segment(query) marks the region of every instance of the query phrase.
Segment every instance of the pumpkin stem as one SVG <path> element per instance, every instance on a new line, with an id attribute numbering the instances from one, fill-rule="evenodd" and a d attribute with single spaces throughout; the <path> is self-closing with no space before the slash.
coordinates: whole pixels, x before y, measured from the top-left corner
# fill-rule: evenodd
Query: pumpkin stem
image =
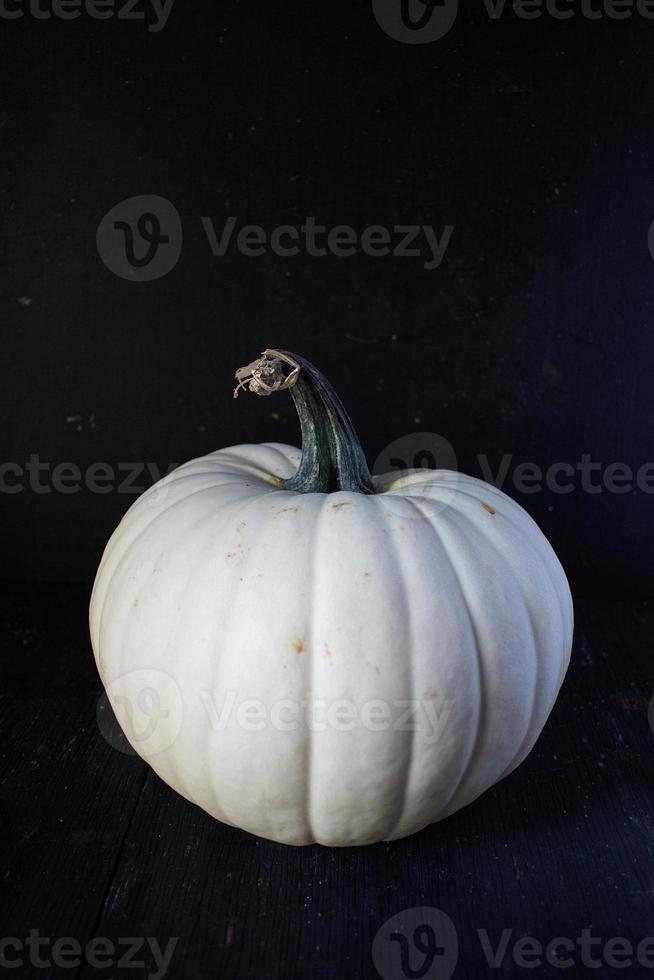
<path id="1" fill-rule="evenodd" d="M 282 482 L 282 488 L 302 492 L 324 493 L 346 490 L 368 494 L 376 493 L 360 442 L 341 400 L 324 376 L 309 361 L 289 352 L 267 349 L 260 358 L 235 372 L 238 383 L 234 393 L 235 398 L 242 387 L 260 395 L 267 396 L 278 390 L 289 388 L 300 421 L 302 440 L 302 456 L 298 470 L 292 477 Z"/>

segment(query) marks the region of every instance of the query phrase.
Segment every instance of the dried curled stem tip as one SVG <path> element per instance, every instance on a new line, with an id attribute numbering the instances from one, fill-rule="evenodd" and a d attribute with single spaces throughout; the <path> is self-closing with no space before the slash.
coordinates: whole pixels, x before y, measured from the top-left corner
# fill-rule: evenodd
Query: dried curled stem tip
<path id="1" fill-rule="evenodd" d="M 300 372 L 300 365 L 286 354 L 272 349 L 266 349 L 258 359 L 245 366 L 238 369 L 235 373 L 238 384 L 234 391 L 234 398 L 238 397 L 239 389 L 244 388 L 259 395 L 266 396 L 276 391 L 292 387 L 296 382 Z M 289 373 L 285 373 L 285 365 L 291 368 Z"/>

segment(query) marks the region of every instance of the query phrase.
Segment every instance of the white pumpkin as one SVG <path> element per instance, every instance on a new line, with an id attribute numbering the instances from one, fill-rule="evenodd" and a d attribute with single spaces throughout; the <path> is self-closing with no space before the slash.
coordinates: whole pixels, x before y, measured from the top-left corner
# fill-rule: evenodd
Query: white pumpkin
<path id="1" fill-rule="evenodd" d="M 94 586 L 90 616 L 93 647 L 100 675 L 129 741 L 166 783 L 217 819 L 263 837 L 291 844 L 357 845 L 407 836 L 465 806 L 520 764 L 532 748 L 555 701 L 569 661 L 573 619 L 568 580 L 547 540 L 521 506 L 494 487 L 456 472 L 419 470 L 372 481 L 356 436 L 337 396 L 312 366 L 294 355 L 268 351 L 236 376 L 260 394 L 288 386 L 300 414 L 304 451 L 274 443 L 234 446 L 185 463 L 140 497 L 126 514 L 106 547 Z"/>

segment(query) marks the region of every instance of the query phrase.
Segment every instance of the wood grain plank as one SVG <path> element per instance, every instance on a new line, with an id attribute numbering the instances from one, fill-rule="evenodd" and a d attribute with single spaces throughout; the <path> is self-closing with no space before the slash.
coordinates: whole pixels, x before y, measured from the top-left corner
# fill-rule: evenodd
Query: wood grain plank
<path id="1" fill-rule="evenodd" d="M 0 600 L 0 674 L 2 678 L 0 717 L 0 936 L 25 940 L 33 928 L 52 942 L 67 936 L 84 945 L 94 934 L 96 921 L 118 861 L 123 841 L 148 771 L 140 760 L 114 750 L 100 732 L 95 715 L 101 688 L 90 651 L 86 628 L 87 589 L 76 587 L 37 587 L 30 590 L 6 588 Z M 28 950 L 20 976 L 71 977 L 71 967 L 57 968 L 45 946 L 40 954 L 50 967 L 32 967 Z M 6 953 L 10 960 L 17 955 L 13 948 Z"/>
<path id="2" fill-rule="evenodd" d="M 652 917 L 654 885 L 652 798 L 654 739 L 647 720 L 647 704 L 652 686 L 651 640 L 654 624 L 654 604 L 579 602 L 574 659 L 561 696 L 537 748 L 518 771 L 463 811 L 407 840 L 358 849 L 286 848 L 223 826 L 178 797 L 151 773 L 126 838 L 122 858 L 97 928 L 102 936 L 143 935 L 178 939 L 169 975 L 178 978 L 357 978 L 377 976 L 371 957 L 372 940 L 386 919 L 400 911 L 426 905 L 438 907 L 450 916 L 459 936 L 459 960 L 455 976 L 475 980 L 482 976 L 525 977 L 525 968 L 512 960 L 511 947 L 520 937 L 533 936 L 544 944 L 561 935 L 576 941 L 585 927 L 604 942 L 621 935 L 636 944 L 654 932 Z M 486 929 L 493 947 L 511 929 L 510 944 L 500 972 L 489 969 L 478 931 Z M 616 971 L 607 963 L 585 968 L 577 946 L 575 975 L 612 976 Z M 562 969 L 545 964 L 536 975 L 560 977 Z M 644 970 L 636 965 L 619 973 L 639 977 Z M 120 976 L 143 975 L 126 969 Z"/>

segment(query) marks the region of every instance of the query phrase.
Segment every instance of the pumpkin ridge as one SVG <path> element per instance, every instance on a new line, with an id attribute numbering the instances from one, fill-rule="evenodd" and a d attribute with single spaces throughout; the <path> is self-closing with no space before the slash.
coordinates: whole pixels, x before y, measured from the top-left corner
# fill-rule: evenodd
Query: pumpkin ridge
<path id="1" fill-rule="evenodd" d="M 115 581 L 115 577 L 127 559 L 134 545 L 142 539 L 153 527 L 159 519 L 169 515 L 174 506 L 187 501 L 197 495 L 216 487 L 206 487 L 178 499 L 168 506 L 153 515 L 152 519 L 146 522 L 142 528 L 124 545 L 123 550 L 116 558 L 112 567 L 108 569 L 109 563 L 101 563 L 96 579 L 91 599 L 91 608 L 93 611 L 97 586 L 99 595 L 104 591 L 94 646 L 99 648 L 111 585 Z M 233 504 L 242 504 L 241 500 L 231 500 L 223 503 L 222 507 L 226 508 Z M 194 526 L 204 521 L 204 517 L 194 522 Z M 110 549 L 113 539 L 112 535 L 106 550 Z M 109 575 L 106 586 L 104 585 L 105 573 Z M 259 497 L 261 494 L 252 494 L 252 497 Z M 143 495 L 137 499 L 142 500 Z"/>
<path id="2" fill-rule="evenodd" d="M 517 765 L 516 759 L 520 759 L 524 746 L 529 742 L 538 700 L 540 673 L 540 658 L 538 652 L 539 646 L 530 603 L 524 589 L 523 580 L 511 562 L 483 528 L 489 521 L 476 521 L 467 514 L 453 502 L 450 506 L 460 519 L 486 540 L 497 555 L 505 568 L 509 570 L 523 601 L 530 633 L 534 679 L 531 687 L 530 706 L 528 711 L 526 728 L 512 759 L 497 778 L 498 782 L 511 772 Z M 471 499 L 475 499 L 471 493 L 465 495 Z M 522 544 L 522 535 L 519 542 Z"/>
<path id="3" fill-rule="evenodd" d="M 389 535 L 398 572 L 397 580 L 401 583 L 401 600 L 405 614 L 407 641 L 404 648 L 402 659 L 407 664 L 409 695 L 413 702 L 416 694 L 414 672 L 412 663 L 413 645 L 412 618 L 411 605 L 403 574 L 404 563 L 396 535 Z M 389 833 L 384 835 L 384 840 L 391 840 L 395 838 L 404 818 L 407 805 L 407 791 L 410 785 L 411 774 L 415 753 L 416 725 L 412 729 L 409 744 L 409 750 L 403 774 L 402 799 L 397 817 L 393 821 Z"/>
<path id="4" fill-rule="evenodd" d="M 487 484 L 503 501 L 510 504 L 509 513 L 502 511 L 501 516 L 516 530 L 517 534 L 538 560 L 556 597 L 562 621 L 567 625 L 565 631 L 571 633 L 574 623 L 574 616 L 569 588 L 567 588 L 567 603 L 562 589 L 558 588 L 555 578 L 555 571 L 560 573 L 558 577 L 560 582 L 566 584 L 565 573 L 553 548 L 534 520 L 515 500 L 493 485 Z M 539 531 L 537 540 L 543 537 L 545 547 L 539 549 L 533 539 L 526 534 L 516 518 L 526 518 L 527 524 Z M 568 650 L 567 658 L 563 658 L 557 687 L 559 691 L 565 677 L 570 656 L 570 650 Z M 460 483 L 457 487 L 457 493 L 467 497 L 479 503 L 480 498 L 470 491 L 461 489 Z M 423 500 L 428 503 L 433 502 L 428 495 L 411 494 L 413 500 Z M 475 481 L 483 487 L 484 481 Z"/>
<path id="5" fill-rule="evenodd" d="M 274 442 L 266 442 L 261 444 L 262 445 L 274 451 L 281 459 L 285 464 L 293 466 L 295 465 L 294 461 L 279 448 L 285 444 Z M 297 447 L 288 445 L 287 448 L 300 452 Z"/>
<path id="6" fill-rule="evenodd" d="M 194 497 L 206 492 L 213 491 L 228 486 L 239 486 L 242 481 L 236 481 L 228 484 L 212 484 L 181 496 L 160 509 L 152 508 L 152 518 L 146 522 L 131 538 L 129 542 L 123 544 L 124 548 L 123 553 L 116 562 L 115 569 L 119 566 L 122 560 L 134 543 L 161 518 L 168 515 L 178 505 L 188 501 Z M 104 572 L 105 558 L 109 559 L 112 554 L 109 550 L 114 542 L 113 534 L 105 549 L 96 578 L 100 578 Z M 251 496 L 256 496 L 273 491 L 263 490 L 259 493 L 254 492 Z M 146 497 L 147 492 L 139 496 L 138 501 L 143 501 Z M 235 501 L 228 501 L 221 506 L 226 506 Z M 193 478 L 189 476 L 180 479 Z M 155 484 L 150 490 L 159 485 Z"/>
<path id="7" fill-rule="evenodd" d="M 553 575 L 554 561 L 562 573 L 563 571 L 557 556 L 545 535 L 541 532 L 533 518 L 510 497 L 498 488 L 494 488 L 501 494 L 502 499 L 511 502 L 511 516 L 502 512 L 502 517 L 515 529 L 522 542 L 528 547 L 538 560 L 541 567 L 544 571 L 554 593 L 563 621 L 567 621 L 570 617 L 570 608 L 568 603 L 563 605 L 561 591 L 557 588 Z M 527 537 L 513 515 L 527 517 L 530 523 L 540 531 L 540 538 L 544 539 L 546 547 L 541 550 L 537 548 L 535 542 Z M 563 658 L 557 689 L 558 690 L 563 682 L 567 668 L 566 658 Z M 469 491 L 458 490 L 461 494 L 478 502 L 478 498 Z M 573 627 L 573 622 L 569 622 L 569 629 Z M 459 513 L 461 508 L 455 508 Z"/>
<path id="8" fill-rule="evenodd" d="M 192 586 L 198 577 L 200 569 L 204 570 L 204 563 L 206 556 L 212 552 L 216 541 L 225 530 L 225 526 L 221 524 L 215 529 L 215 533 L 199 552 L 194 553 L 193 563 L 182 589 L 180 604 L 180 612 L 176 620 L 174 629 L 169 648 L 169 669 L 173 676 L 178 676 L 178 666 L 184 655 L 183 631 L 186 627 L 185 614 L 189 592 Z M 188 788 L 186 782 L 183 763 L 175 751 L 175 744 L 173 743 L 166 754 L 169 765 L 176 774 L 176 778 L 183 788 L 184 795 L 198 805 L 200 805 L 194 797 L 194 791 Z M 183 534 L 184 540 L 189 535 L 191 528 L 185 528 Z M 192 527 L 202 526 L 203 521 L 198 521 Z M 223 814 L 223 807 L 217 806 L 219 813 Z M 206 766 L 206 759 L 204 755 L 202 761 Z M 224 604 L 229 608 L 229 603 Z M 209 738 L 206 744 L 210 744 Z M 210 780 L 210 785 L 214 782 Z"/>
<path id="9" fill-rule="evenodd" d="M 319 563 L 319 537 L 329 495 L 325 495 L 321 500 L 314 518 L 314 527 L 311 554 L 309 584 L 308 592 L 310 597 L 309 612 L 307 620 L 307 652 L 305 675 L 305 687 L 310 693 L 311 698 L 316 698 L 313 688 L 315 673 L 314 667 L 316 654 L 315 645 L 315 635 L 314 612 L 317 607 L 316 599 Z M 315 750 L 313 729 L 308 725 L 304 762 L 306 791 L 305 796 L 305 823 L 308 829 L 312 842 L 318 842 L 318 838 L 314 829 L 314 822 L 312 816 L 312 787 L 313 755 Z"/>
<path id="10" fill-rule="evenodd" d="M 237 605 L 235 599 L 244 584 L 245 574 L 245 568 L 243 576 L 234 580 L 227 599 L 224 603 L 225 617 L 220 626 L 220 633 L 225 637 L 229 637 L 235 619 Z M 240 822 L 231 815 L 229 806 L 220 797 L 218 781 L 213 777 L 209 779 L 210 793 L 216 807 L 220 812 L 228 815 L 227 821 L 230 825 L 238 827 Z M 212 679 L 213 691 L 221 691 L 220 676 L 224 661 L 225 649 L 229 657 L 231 648 L 225 640 L 222 645 L 221 656 L 215 658 Z M 254 509 L 263 499 L 263 494 L 257 494 L 245 501 L 238 501 L 241 507 L 236 510 L 235 520 L 243 520 L 243 515 Z M 214 772 L 213 755 L 217 743 L 220 752 L 220 740 L 210 737 L 205 740 L 205 752 L 206 766 L 209 773 Z M 217 538 L 227 530 L 224 524 L 220 529 Z M 246 565 L 253 557 L 251 552 L 245 559 Z M 214 623 L 214 630 L 218 628 Z M 266 519 L 262 514 L 261 519 Z"/>
<path id="11" fill-rule="evenodd" d="M 424 511 L 420 503 L 416 501 L 416 509 L 422 513 L 448 562 L 453 578 L 457 585 L 470 626 L 473 640 L 476 667 L 478 702 L 476 714 L 477 718 L 475 733 L 468 758 L 462 769 L 453 789 L 436 819 L 446 815 L 461 788 L 464 784 L 475 758 L 486 715 L 484 692 L 485 670 L 482 657 L 479 630 L 471 610 L 466 590 L 449 548 L 440 530 Z"/>

